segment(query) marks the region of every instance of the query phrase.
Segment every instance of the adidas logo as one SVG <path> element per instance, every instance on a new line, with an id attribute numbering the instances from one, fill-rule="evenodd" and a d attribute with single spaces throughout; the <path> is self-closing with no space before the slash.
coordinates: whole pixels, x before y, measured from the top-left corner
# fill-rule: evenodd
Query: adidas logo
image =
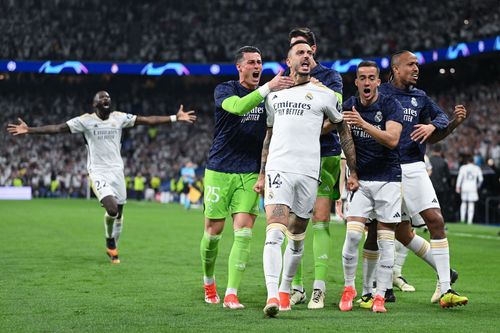
<path id="1" fill-rule="evenodd" d="M 437 203 L 437 199 L 435 197 L 432 201 L 432 203 Z"/>
<path id="2" fill-rule="evenodd" d="M 277 95 L 274 95 L 272 98 L 272 100 L 276 99 L 277 97 Z"/>
<path id="3" fill-rule="evenodd" d="M 397 214 L 394 214 L 393 218 L 396 218 L 401 217 L 400 213 L 398 212 L 395 213 Z"/>
<path id="4" fill-rule="evenodd" d="M 316 259 L 320 259 L 327 260 L 328 259 L 328 255 L 326 254 L 324 254 L 320 256 Z"/>
<path id="5" fill-rule="evenodd" d="M 330 190 L 329 186 L 325 186 L 323 190 L 329 192 L 327 191 L 331 191 Z"/>

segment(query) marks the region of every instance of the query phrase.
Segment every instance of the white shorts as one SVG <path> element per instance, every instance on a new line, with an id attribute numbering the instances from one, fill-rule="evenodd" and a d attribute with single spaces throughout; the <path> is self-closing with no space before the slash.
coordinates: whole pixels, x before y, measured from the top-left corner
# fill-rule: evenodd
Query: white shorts
<path id="1" fill-rule="evenodd" d="M 478 201 L 478 193 L 473 191 L 462 191 L 461 194 L 461 200 L 463 201 L 470 202 L 474 202 Z"/>
<path id="2" fill-rule="evenodd" d="M 89 175 L 90 180 L 93 191 L 100 202 L 104 197 L 109 196 L 114 196 L 116 199 L 118 204 L 122 205 L 126 203 L 126 188 L 124 174 L 122 170 L 115 170 L 112 169 L 108 170 L 104 170 L 92 171 Z"/>
<path id="3" fill-rule="evenodd" d="M 424 162 L 413 162 L 415 163 L 403 164 L 401 165 L 402 173 L 402 185 L 403 199 L 402 204 L 403 220 L 408 220 L 408 217 L 413 217 L 425 210 L 431 208 L 440 208 L 440 206 L 433 186 L 427 172 L 426 167 Z"/>
<path id="4" fill-rule="evenodd" d="M 419 213 L 409 218 L 409 219 L 411 223 L 412 226 L 415 227 L 422 227 L 426 224 L 424 220 Z M 408 218 L 403 218 L 404 222 L 408 220 Z M 403 212 L 403 216 L 405 216 L 404 214 Z"/>
<path id="5" fill-rule="evenodd" d="M 282 204 L 288 206 L 292 212 L 300 218 L 309 219 L 312 215 L 313 210 L 318 188 L 318 180 L 306 175 L 270 170 L 266 170 L 264 205 L 271 205 Z"/>
<path id="6" fill-rule="evenodd" d="M 401 222 L 401 182 L 368 181 L 359 180 L 359 188 L 356 192 L 352 193 L 348 196 L 349 204 L 347 215 L 349 217 L 358 217 L 376 219 L 381 222 L 388 223 L 397 223 Z"/>

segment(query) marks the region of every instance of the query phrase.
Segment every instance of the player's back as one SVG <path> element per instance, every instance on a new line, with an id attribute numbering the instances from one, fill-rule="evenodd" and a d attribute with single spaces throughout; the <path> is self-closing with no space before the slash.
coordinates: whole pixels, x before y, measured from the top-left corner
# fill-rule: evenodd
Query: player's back
<path id="1" fill-rule="evenodd" d="M 315 178 L 319 178 L 320 154 L 320 146 L 319 142 L 324 116 L 336 109 L 336 114 L 328 116 L 335 122 L 341 121 L 342 117 L 339 111 L 340 107 L 338 100 L 333 91 L 323 86 L 310 83 L 306 83 L 287 89 L 269 94 L 266 99 L 266 108 L 268 115 L 268 126 L 273 126 L 273 132 L 267 165 L 267 170 L 276 170 L 307 175 Z"/>
<path id="2" fill-rule="evenodd" d="M 457 185 L 461 190 L 463 192 L 476 192 L 478 186 L 482 181 L 482 172 L 480 168 L 472 163 L 468 163 L 468 164 L 461 166 L 459 170 L 459 175 L 457 181 Z"/>

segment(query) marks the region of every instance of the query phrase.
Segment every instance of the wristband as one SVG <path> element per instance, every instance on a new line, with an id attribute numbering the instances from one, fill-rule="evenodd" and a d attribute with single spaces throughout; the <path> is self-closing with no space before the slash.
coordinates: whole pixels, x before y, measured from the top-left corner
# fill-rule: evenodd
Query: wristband
<path id="1" fill-rule="evenodd" d="M 270 88 L 268 83 L 265 84 L 257 89 L 258 90 L 260 95 L 264 98 L 271 92 Z"/>
<path id="2" fill-rule="evenodd" d="M 172 122 L 172 123 L 177 121 L 177 116 L 175 115 L 171 115 L 170 118 L 170 122 Z"/>

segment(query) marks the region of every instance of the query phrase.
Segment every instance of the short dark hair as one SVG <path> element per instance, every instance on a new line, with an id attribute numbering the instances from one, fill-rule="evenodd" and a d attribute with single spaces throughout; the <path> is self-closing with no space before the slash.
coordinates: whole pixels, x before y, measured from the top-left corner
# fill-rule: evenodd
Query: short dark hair
<path id="1" fill-rule="evenodd" d="M 256 47 L 252 46 L 244 46 L 242 47 L 236 51 L 235 56 L 235 63 L 236 63 L 240 62 L 243 58 L 244 57 L 244 53 L 257 53 L 260 55 L 262 55 L 260 50 Z"/>
<path id="2" fill-rule="evenodd" d="M 437 153 L 441 153 L 442 151 L 442 145 L 439 143 L 437 143 L 432 146 L 432 151 Z"/>
<path id="3" fill-rule="evenodd" d="M 307 41 L 299 40 L 295 41 L 294 43 L 290 44 L 289 49 L 290 51 L 295 45 L 302 44 L 306 44 L 310 46 L 311 46 Z"/>
<path id="4" fill-rule="evenodd" d="M 400 50 L 393 54 L 392 55 L 390 61 L 390 66 L 392 70 L 392 67 L 397 61 L 402 54 L 407 53 L 411 53 L 411 51 L 407 50 Z"/>
<path id="5" fill-rule="evenodd" d="M 465 154 L 464 157 L 464 161 L 467 163 L 474 163 L 474 158 L 473 154 L 469 153 L 467 154 Z"/>
<path id="6" fill-rule="evenodd" d="M 407 53 L 411 53 L 411 51 L 407 50 L 400 50 L 391 55 L 390 62 L 390 79 L 391 81 L 394 77 L 394 74 L 393 67 L 398 60 L 401 55 Z"/>
<path id="7" fill-rule="evenodd" d="M 292 29 L 289 33 L 289 40 L 296 37 L 304 37 L 309 45 L 311 46 L 316 45 L 316 39 L 315 35 L 309 28 L 305 27 L 299 27 Z"/>
<path id="8" fill-rule="evenodd" d="M 358 65 L 356 71 L 356 75 L 357 77 L 359 68 L 364 67 L 373 67 L 377 69 L 377 75 L 379 75 L 380 71 L 380 70 L 376 62 L 368 60 L 362 60 Z"/>

